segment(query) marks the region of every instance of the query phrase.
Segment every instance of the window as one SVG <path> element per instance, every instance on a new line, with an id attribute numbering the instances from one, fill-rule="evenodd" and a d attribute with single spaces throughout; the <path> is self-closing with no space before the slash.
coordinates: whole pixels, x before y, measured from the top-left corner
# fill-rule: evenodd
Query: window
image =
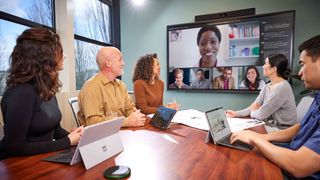
<path id="1" fill-rule="evenodd" d="M 100 1 L 96 0 L 85 0 L 87 1 L 79 0 L 73 0 L 74 4 L 74 26 L 75 34 L 84 37 L 98 41 L 111 44 L 111 24 L 110 7 L 106 4 Z"/>
<path id="2" fill-rule="evenodd" d="M 81 88 L 85 81 L 97 73 L 98 69 L 95 59 L 96 55 L 98 51 L 101 46 L 92 43 L 88 43 L 84 41 L 76 40 L 75 41 L 75 50 L 76 62 L 75 66 L 76 74 L 76 89 L 81 89 Z"/>
<path id="3" fill-rule="evenodd" d="M 17 36 L 21 34 L 24 30 L 30 27 L 38 26 L 42 26 L 50 28 L 54 27 L 53 8 L 53 0 L 24 0 L 22 1 L 10 1 L 10 3 L 7 1 L 0 1 L 0 64 L 0 96 L 2 96 L 4 92 L 6 85 L 6 78 L 8 74 L 9 64 L 9 59 L 15 45 L 16 40 Z"/>
<path id="4" fill-rule="evenodd" d="M 9 1 L 11 2 L 5 1 L 1 1 L 0 4 L 0 10 L 11 15 L 19 17 L 23 19 L 29 20 L 34 22 L 37 23 L 51 27 L 53 27 L 53 4 L 52 0 L 21 0 L 19 1 Z"/>
<path id="5" fill-rule="evenodd" d="M 6 85 L 6 78 L 8 74 L 9 64 L 9 58 L 14 47 L 17 36 L 21 34 L 24 30 L 28 28 L 28 27 L 14 23 L 0 19 L 0 62 L 1 60 L 0 67 L 0 94 L 1 96 L 4 92 Z"/>
<path id="6" fill-rule="evenodd" d="M 74 6 L 74 24 L 75 40 L 76 68 L 75 66 L 76 74 L 76 86 L 77 90 L 81 88 L 85 81 L 94 75 L 98 70 L 95 59 L 97 53 L 99 48 L 103 46 L 110 46 L 114 44 L 112 33 L 113 31 L 112 21 L 113 23 L 112 14 L 112 10 L 114 6 L 111 1 L 101 0 L 89 0 L 85 1 L 81 0 L 73 0 Z"/>

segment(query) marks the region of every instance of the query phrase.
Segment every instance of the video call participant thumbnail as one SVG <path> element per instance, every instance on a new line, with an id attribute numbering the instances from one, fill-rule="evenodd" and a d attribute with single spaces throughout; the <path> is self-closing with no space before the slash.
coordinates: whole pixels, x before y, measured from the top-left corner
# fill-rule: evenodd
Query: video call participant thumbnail
<path id="1" fill-rule="evenodd" d="M 209 89 L 211 87 L 211 83 L 210 80 L 206 79 L 205 78 L 205 74 L 203 69 L 197 69 L 196 74 L 195 81 L 194 79 L 190 86 L 190 87 L 196 89 Z"/>
<path id="2" fill-rule="evenodd" d="M 169 88 L 174 89 L 189 89 L 190 87 L 183 82 L 184 73 L 183 69 L 177 68 L 178 69 L 174 69 L 174 74 L 175 82 L 170 84 L 169 87 Z"/>
<path id="3" fill-rule="evenodd" d="M 222 73 L 223 74 L 213 78 L 212 87 L 214 89 L 224 89 L 222 90 L 234 89 L 236 88 L 235 84 L 235 80 L 233 76 L 232 78 L 232 67 L 224 67 L 224 68 Z"/>
<path id="4" fill-rule="evenodd" d="M 261 79 L 260 78 L 260 74 L 256 66 L 249 66 L 247 68 L 239 87 L 240 87 L 240 89 L 258 90 L 262 89 L 262 88 L 265 84 L 265 82 Z"/>

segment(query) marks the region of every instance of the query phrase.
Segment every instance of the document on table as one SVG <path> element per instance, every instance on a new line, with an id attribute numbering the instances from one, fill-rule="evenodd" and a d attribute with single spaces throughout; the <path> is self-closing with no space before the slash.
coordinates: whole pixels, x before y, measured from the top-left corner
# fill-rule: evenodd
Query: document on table
<path id="1" fill-rule="evenodd" d="M 209 126 L 204 112 L 199 111 L 194 109 L 190 109 L 186 110 L 182 110 L 177 112 L 171 122 L 183 124 L 191 127 L 203 130 L 209 130 Z M 235 132 L 257 126 L 265 124 L 264 122 L 256 119 L 248 118 L 227 118 L 228 122 L 231 132 Z M 152 118 L 154 114 L 150 114 L 149 117 Z"/>
<path id="2" fill-rule="evenodd" d="M 241 130 L 246 129 L 257 126 L 265 124 L 266 123 L 257 119 L 247 118 L 227 118 L 231 131 L 232 132 L 236 132 Z"/>
<path id="3" fill-rule="evenodd" d="M 171 122 L 179 123 L 192 127 L 203 130 L 208 130 L 209 128 L 208 123 L 205 116 L 205 113 L 202 112 L 197 110 L 191 109 L 187 109 L 189 110 L 182 110 L 177 112 Z"/>

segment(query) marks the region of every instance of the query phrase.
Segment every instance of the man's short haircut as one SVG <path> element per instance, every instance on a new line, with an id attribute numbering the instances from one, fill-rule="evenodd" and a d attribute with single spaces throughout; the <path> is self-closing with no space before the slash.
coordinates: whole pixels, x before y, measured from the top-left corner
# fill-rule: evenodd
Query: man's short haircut
<path id="1" fill-rule="evenodd" d="M 308 56 L 310 56 L 312 57 L 312 61 L 315 62 L 320 56 L 320 34 L 309 39 L 302 43 L 299 47 L 299 52 L 306 51 Z"/>
<path id="2" fill-rule="evenodd" d="M 204 74 L 204 70 L 202 69 L 197 69 L 196 73 L 201 72 L 203 73 L 201 74 Z"/>
<path id="3" fill-rule="evenodd" d="M 232 67 L 226 67 L 225 66 L 224 71 L 227 70 L 231 70 L 232 72 Z"/>
<path id="4" fill-rule="evenodd" d="M 178 76 L 176 75 L 178 74 L 182 74 L 183 77 L 184 71 L 181 69 L 178 68 L 174 70 L 174 77 Z"/>

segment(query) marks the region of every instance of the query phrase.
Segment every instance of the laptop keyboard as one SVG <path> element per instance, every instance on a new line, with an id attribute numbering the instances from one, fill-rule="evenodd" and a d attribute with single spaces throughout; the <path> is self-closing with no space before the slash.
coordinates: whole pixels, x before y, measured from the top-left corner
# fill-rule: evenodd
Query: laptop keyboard
<path id="1" fill-rule="evenodd" d="M 53 156 L 48 157 L 43 160 L 58 162 L 69 163 L 70 163 L 76 150 L 76 149 L 77 148 L 73 147 L 69 149 L 68 149 L 53 155 Z"/>
<path id="2" fill-rule="evenodd" d="M 225 144 L 230 144 L 230 145 L 234 146 L 241 147 L 248 149 L 252 149 L 253 147 L 254 146 L 245 143 L 241 141 L 237 141 L 232 144 L 230 142 L 230 140 L 231 134 L 228 135 L 218 141 Z"/>
<path id="3" fill-rule="evenodd" d="M 74 148 L 70 148 L 72 149 L 68 149 L 59 153 L 58 156 L 54 159 L 59 160 L 67 161 L 71 162 L 71 161 L 76 149 Z"/>

